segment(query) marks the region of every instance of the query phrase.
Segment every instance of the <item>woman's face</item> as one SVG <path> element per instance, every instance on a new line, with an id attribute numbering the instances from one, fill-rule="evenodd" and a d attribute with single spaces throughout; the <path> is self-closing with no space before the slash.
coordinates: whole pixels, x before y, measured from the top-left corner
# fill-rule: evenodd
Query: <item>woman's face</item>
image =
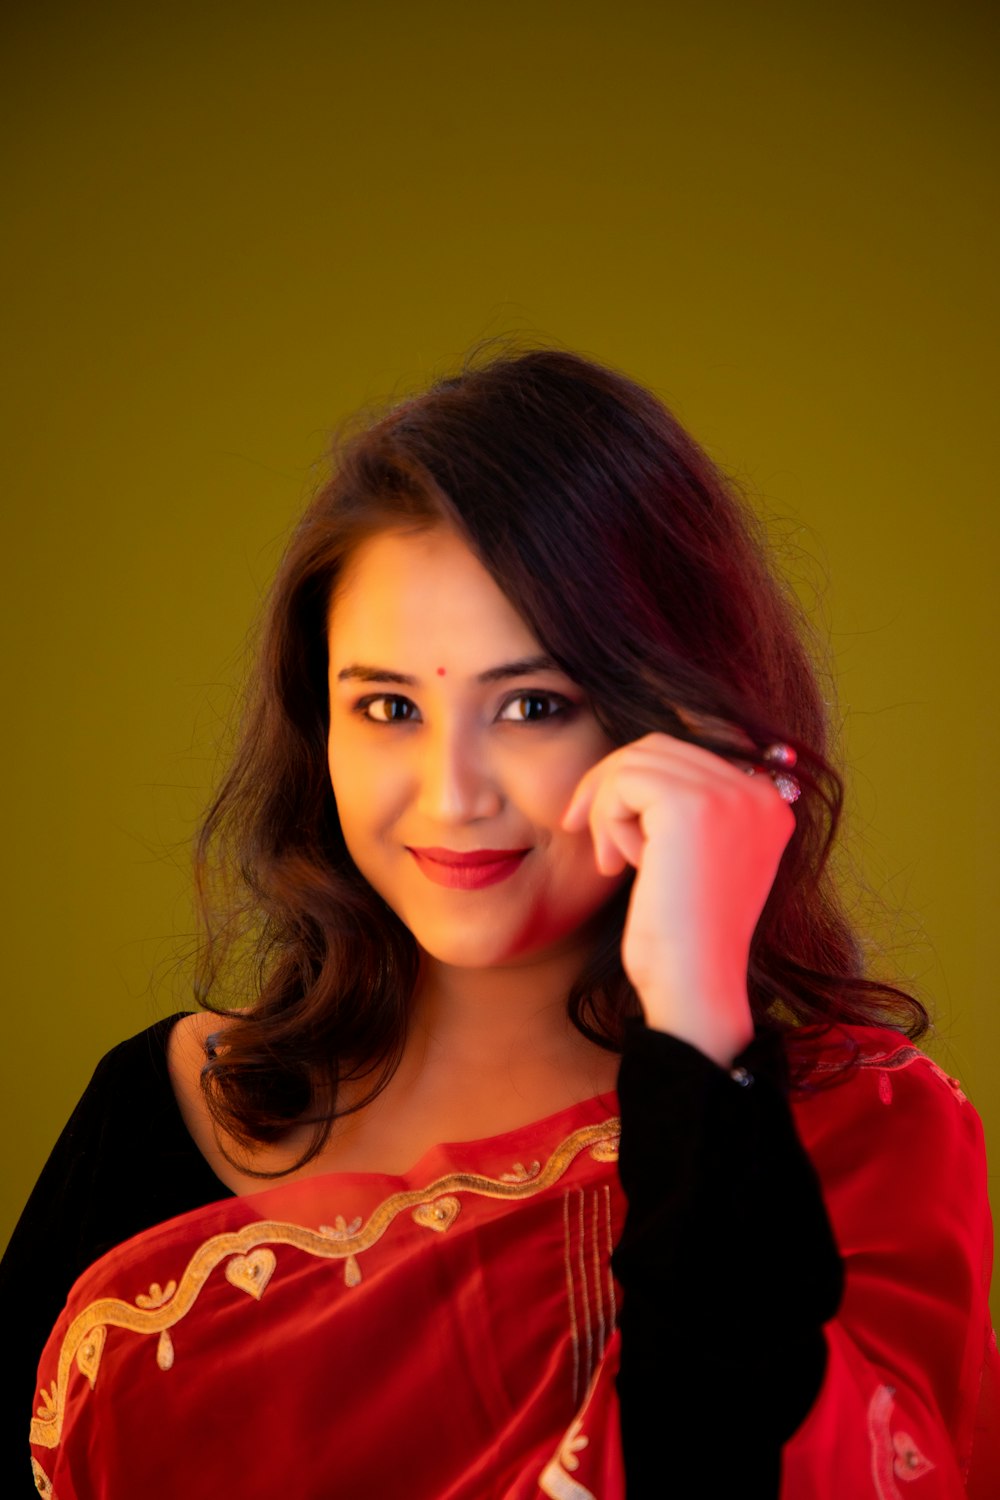
<path id="1" fill-rule="evenodd" d="M 404 922 L 425 952 L 445 965 L 478 968 L 514 965 L 583 944 L 585 927 L 623 881 L 597 873 L 589 832 L 564 833 L 559 821 L 582 774 L 612 748 L 580 689 L 557 668 L 467 545 L 448 528 L 420 532 L 386 531 L 359 547 L 342 574 L 329 614 L 330 774 L 346 844 L 358 869 Z"/>

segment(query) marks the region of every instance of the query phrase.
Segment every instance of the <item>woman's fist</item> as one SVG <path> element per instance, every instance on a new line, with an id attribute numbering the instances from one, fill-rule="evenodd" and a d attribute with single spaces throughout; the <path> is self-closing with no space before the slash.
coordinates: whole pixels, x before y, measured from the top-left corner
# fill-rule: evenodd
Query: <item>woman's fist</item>
<path id="1" fill-rule="evenodd" d="M 724 1067 L 751 1041 L 753 1026 L 747 992 L 747 966 L 751 939 L 795 824 L 793 812 L 768 775 L 751 775 L 712 752 L 661 733 L 652 733 L 607 755 L 582 776 L 562 821 L 568 832 L 590 826 L 598 869 L 611 876 L 631 864 L 636 871 L 623 937 L 622 964 L 642 1003 L 647 1024 L 691 1042 Z"/>

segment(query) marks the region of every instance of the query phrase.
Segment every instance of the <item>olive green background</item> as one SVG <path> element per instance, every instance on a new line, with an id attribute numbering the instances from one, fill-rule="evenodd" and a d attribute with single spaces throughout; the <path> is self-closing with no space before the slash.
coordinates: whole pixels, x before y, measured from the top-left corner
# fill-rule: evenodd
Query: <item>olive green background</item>
<path id="1" fill-rule="evenodd" d="M 117 1040 L 186 1003 L 189 968 L 188 841 L 218 760 L 250 621 L 335 424 L 361 404 L 420 385 L 483 337 L 512 331 L 578 348 L 654 386 L 772 520 L 787 568 L 831 641 L 845 728 L 852 848 L 873 889 L 877 967 L 916 986 L 937 1013 L 936 1056 L 966 1082 L 1000 1157 L 997 970 L 997 440 L 996 20 L 987 4 L 575 3 L 354 3 L 79 5 L 40 2 L 5 20 L 2 255 L 10 356 L 3 389 L 5 688 L 3 1214 L 5 1233 L 98 1056 Z"/>

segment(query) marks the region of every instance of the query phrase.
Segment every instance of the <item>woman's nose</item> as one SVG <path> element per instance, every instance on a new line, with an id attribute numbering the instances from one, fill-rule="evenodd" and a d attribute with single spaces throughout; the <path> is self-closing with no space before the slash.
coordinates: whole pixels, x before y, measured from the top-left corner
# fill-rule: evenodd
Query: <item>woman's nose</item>
<path id="1" fill-rule="evenodd" d="M 467 728 L 456 727 L 426 735 L 420 773 L 419 810 L 430 820 L 446 823 L 459 823 L 496 816 L 502 805 L 502 798 L 479 737 Z"/>

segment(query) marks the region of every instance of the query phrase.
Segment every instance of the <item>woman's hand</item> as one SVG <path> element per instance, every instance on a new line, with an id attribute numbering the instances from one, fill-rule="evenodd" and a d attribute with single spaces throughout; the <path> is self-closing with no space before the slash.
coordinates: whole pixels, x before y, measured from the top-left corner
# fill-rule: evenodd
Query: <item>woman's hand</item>
<path id="1" fill-rule="evenodd" d="M 623 936 L 622 963 L 640 998 L 648 1026 L 680 1036 L 726 1068 L 753 1037 L 753 1025 L 747 991 L 747 966 L 751 939 L 794 826 L 794 815 L 768 775 L 750 775 L 711 752 L 661 733 L 652 733 L 607 755 L 581 778 L 562 821 L 567 832 L 590 826 L 598 869 L 610 876 L 631 865 L 637 870 Z"/>

